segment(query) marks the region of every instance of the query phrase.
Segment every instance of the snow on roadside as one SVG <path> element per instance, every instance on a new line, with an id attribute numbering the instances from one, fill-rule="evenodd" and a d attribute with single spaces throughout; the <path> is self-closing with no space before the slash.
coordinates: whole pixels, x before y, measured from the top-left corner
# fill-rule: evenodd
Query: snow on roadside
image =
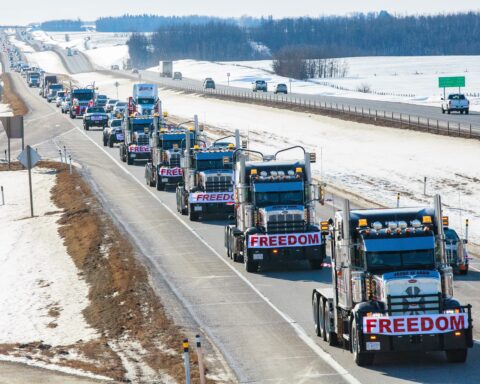
<path id="1" fill-rule="evenodd" d="M 45 51 L 41 52 L 34 52 L 25 54 L 26 57 L 29 64 L 40 68 L 49 73 L 68 74 L 68 72 L 62 63 L 61 59 L 59 57 L 55 52 L 49 51 Z"/>
<path id="2" fill-rule="evenodd" d="M 73 344 L 80 340 L 87 341 L 96 337 L 96 332 L 87 325 L 82 312 L 88 305 L 88 285 L 78 276 L 79 272 L 68 254 L 61 238 L 58 233 L 60 213 L 50 198 L 50 191 L 55 184 L 56 176 L 53 171 L 41 168 L 35 168 L 32 174 L 35 218 L 30 218 L 30 210 L 28 188 L 28 180 L 26 171 L 0 171 L 0 183 L 5 189 L 5 206 L 0 206 L 0 242 L 1 246 L 0 261 L 2 265 L 0 283 L 0 301 L 2 309 L 0 313 L 0 343 L 23 343 L 35 341 L 42 341 L 53 346 Z"/>

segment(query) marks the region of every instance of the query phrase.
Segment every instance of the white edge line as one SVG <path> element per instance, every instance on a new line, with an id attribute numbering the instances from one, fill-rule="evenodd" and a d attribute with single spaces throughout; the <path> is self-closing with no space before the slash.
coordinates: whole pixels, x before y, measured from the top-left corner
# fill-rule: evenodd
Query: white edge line
<path id="1" fill-rule="evenodd" d="M 300 339 L 308 346 L 332 368 L 348 382 L 351 384 L 361 384 L 361 382 L 352 375 L 329 354 L 322 349 L 313 339 L 308 336 L 305 330 L 285 313 L 278 308 L 263 294 L 244 276 L 238 271 L 204 239 L 191 227 L 184 221 L 154 193 L 123 166 L 109 153 L 90 137 L 80 128 L 76 126 L 74 127 L 105 154 L 124 172 L 152 196 L 156 200 L 199 240 L 215 255 L 226 265 L 242 280 L 264 301 L 292 327 Z"/>

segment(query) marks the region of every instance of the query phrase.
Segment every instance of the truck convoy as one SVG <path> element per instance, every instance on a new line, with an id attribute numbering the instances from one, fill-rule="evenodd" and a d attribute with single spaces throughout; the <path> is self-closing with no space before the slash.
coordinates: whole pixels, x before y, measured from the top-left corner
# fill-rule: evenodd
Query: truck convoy
<path id="1" fill-rule="evenodd" d="M 154 186 L 159 190 L 164 190 L 167 188 L 176 188 L 179 183 L 183 181 L 183 171 L 181 167 L 181 157 L 188 144 L 191 146 L 197 144 L 199 133 L 198 124 L 195 124 L 196 129 L 191 129 L 179 127 L 167 127 L 166 124 L 161 124 L 162 126 L 159 130 L 153 133 L 151 142 L 152 152 L 152 156 L 151 161 L 146 163 L 145 174 L 146 181 L 150 186 Z"/>
<path id="2" fill-rule="evenodd" d="M 158 89 L 157 85 L 153 84 L 134 84 L 133 89 L 133 96 L 129 98 L 128 103 L 128 111 L 129 115 L 133 114 L 137 114 L 141 116 L 151 116 L 159 112 L 159 104 Z"/>
<path id="3" fill-rule="evenodd" d="M 135 117 L 126 115 L 122 124 L 123 136 L 123 141 L 120 145 L 119 148 L 120 159 L 130 165 L 140 161 L 148 161 L 151 157 L 150 134 L 153 129 L 154 124 L 159 124 L 156 122 L 158 118 L 151 117 Z"/>
<path id="4" fill-rule="evenodd" d="M 171 61 L 161 61 L 159 62 L 160 70 L 160 76 L 163 77 L 172 78 L 173 72 L 173 62 Z"/>
<path id="5" fill-rule="evenodd" d="M 196 144 L 192 149 L 187 136 L 187 144 L 181 159 L 181 165 L 183 172 L 183 180 L 177 187 L 176 193 L 177 209 L 181 214 L 188 215 L 190 220 L 194 221 L 209 216 L 222 216 L 226 217 L 233 215 L 234 209 L 233 176 L 233 154 L 235 149 L 240 147 L 240 137 L 238 129 L 235 135 L 235 144 L 232 143 L 220 146 L 215 143 L 210 148 L 202 148 Z"/>
<path id="6" fill-rule="evenodd" d="M 445 250 L 445 237 L 440 196 L 436 195 L 434 208 L 408 208 L 351 210 L 348 200 L 344 203 L 343 211 L 337 213 L 334 220 L 330 220 L 332 288 L 314 289 L 312 296 L 313 315 L 316 333 L 330 345 L 338 344 L 351 351 L 357 366 L 372 365 L 376 354 L 391 352 L 410 352 L 445 351 L 448 361 L 458 363 L 466 361 L 468 347 L 473 347 L 471 305 L 461 305 L 453 296 L 453 269 L 448 265 Z"/>
<path id="7" fill-rule="evenodd" d="M 310 165 L 315 159 L 315 153 L 307 153 L 303 147 L 296 146 L 282 150 L 271 156 L 265 156 L 261 153 L 243 149 L 236 149 L 234 156 L 235 223 L 225 227 L 225 245 L 227 249 L 227 256 L 235 261 L 243 261 L 247 272 L 256 272 L 260 265 L 270 262 L 308 261 L 312 269 L 321 269 L 325 255 L 325 239 L 319 228 L 315 223 L 315 202 L 323 200 L 321 187 L 313 184 Z M 280 153 L 300 148 L 304 154 L 304 158 L 300 160 L 280 160 L 276 158 Z M 247 161 L 246 156 L 250 153 L 256 153 L 262 159 Z"/>
<path id="8" fill-rule="evenodd" d="M 38 72 L 28 72 L 27 75 L 27 82 L 29 87 L 39 87 L 40 85 L 40 73 Z"/>
<path id="9" fill-rule="evenodd" d="M 70 95 L 71 102 L 70 113 L 70 118 L 74 119 L 78 116 L 83 117 L 88 107 L 93 105 L 95 97 L 95 91 L 93 87 L 89 87 L 91 88 L 72 89 Z"/>

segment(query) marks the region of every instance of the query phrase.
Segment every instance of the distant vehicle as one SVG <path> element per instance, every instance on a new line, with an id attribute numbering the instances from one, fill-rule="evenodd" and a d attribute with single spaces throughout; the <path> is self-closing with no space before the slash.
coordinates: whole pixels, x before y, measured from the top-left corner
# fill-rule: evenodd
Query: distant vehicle
<path id="1" fill-rule="evenodd" d="M 211 78 L 206 78 L 203 84 L 203 88 L 206 89 L 214 89 L 216 88 L 215 83 Z"/>
<path id="2" fill-rule="evenodd" d="M 120 143 L 124 141 L 124 138 L 122 128 L 122 119 L 111 119 L 109 122 L 108 127 L 104 128 L 103 135 L 103 145 L 111 147 L 116 143 Z"/>
<path id="3" fill-rule="evenodd" d="M 30 88 L 31 87 L 39 87 L 40 85 L 40 73 L 38 72 L 29 72 L 27 75 L 27 82 Z"/>
<path id="4" fill-rule="evenodd" d="M 126 109 L 128 105 L 126 102 L 120 102 L 120 101 L 116 103 L 113 109 L 113 116 L 116 118 L 123 118 L 124 112 Z"/>
<path id="5" fill-rule="evenodd" d="M 68 113 L 70 109 L 71 105 L 71 101 L 70 96 L 68 96 L 64 98 L 64 101 L 63 99 L 60 109 L 61 107 L 61 112 L 64 114 Z"/>
<path id="6" fill-rule="evenodd" d="M 159 65 L 160 67 L 160 75 L 161 77 L 165 77 L 172 78 L 173 70 L 173 62 L 171 61 L 160 61 Z"/>
<path id="7" fill-rule="evenodd" d="M 113 71 L 118 71 L 120 69 L 119 65 L 111 65 L 111 68 L 109 68 Z"/>
<path id="8" fill-rule="evenodd" d="M 131 73 L 136 74 L 140 73 L 139 72 L 138 69 L 134 68 L 133 68 L 131 72 Z"/>
<path id="9" fill-rule="evenodd" d="M 449 94 L 447 100 L 442 99 L 442 103 L 441 107 L 442 113 L 447 112 L 449 115 L 453 111 L 457 111 L 461 114 L 466 113 L 464 114 L 469 114 L 469 100 L 463 94 L 457 93 L 455 94 Z"/>
<path id="10" fill-rule="evenodd" d="M 117 99 L 109 99 L 105 107 L 107 113 L 108 113 L 112 112 L 115 105 L 118 101 Z"/>
<path id="11" fill-rule="evenodd" d="M 158 88 L 156 84 L 134 84 L 133 89 L 132 97 L 129 98 L 128 105 L 128 114 L 136 113 L 142 116 L 150 116 L 157 112 L 158 112 L 159 105 Z"/>
<path id="12" fill-rule="evenodd" d="M 182 73 L 180 72 L 174 72 L 173 76 L 173 80 L 182 80 Z"/>
<path id="13" fill-rule="evenodd" d="M 267 92 L 267 83 L 263 80 L 257 80 L 252 83 L 252 88 L 253 92 L 261 91 L 266 92 Z"/>
<path id="14" fill-rule="evenodd" d="M 73 56 L 73 52 L 72 48 L 67 48 L 67 56 Z"/>
<path id="15" fill-rule="evenodd" d="M 55 100 L 56 106 L 57 108 L 60 107 L 65 97 L 66 93 L 65 91 L 59 91 L 58 93 L 57 91 L 57 96 Z"/>
<path id="16" fill-rule="evenodd" d="M 274 93 L 277 94 L 279 93 L 288 94 L 288 90 L 287 85 L 283 83 L 280 83 L 275 86 L 275 88 Z"/>
<path id="17" fill-rule="evenodd" d="M 449 220 L 448 216 L 443 216 L 442 219 L 444 227 L 444 232 L 446 241 L 445 248 L 446 255 L 447 259 L 447 263 L 451 266 L 454 272 L 463 275 L 467 275 L 469 268 L 469 260 L 467 247 L 468 239 L 462 239 L 458 234 L 453 228 L 449 227 Z M 468 233 L 468 221 L 467 219 L 465 233 Z"/>
<path id="18" fill-rule="evenodd" d="M 108 99 L 106 95 L 97 95 L 95 102 L 95 106 L 101 107 L 105 107 L 107 103 Z"/>
<path id="19" fill-rule="evenodd" d="M 100 127 L 104 129 L 108 123 L 108 116 L 103 107 L 94 106 L 96 107 L 88 107 L 83 117 L 83 121 L 84 129 L 88 130 L 92 127 Z"/>
<path id="20" fill-rule="evenodd" d="M 63 90 L 63 85 L 61 84 L 50 84 L 48 89 L 47 100 L 49 103 L 55 100 L 56 100 L 57 94 L 58 92 Z"/>

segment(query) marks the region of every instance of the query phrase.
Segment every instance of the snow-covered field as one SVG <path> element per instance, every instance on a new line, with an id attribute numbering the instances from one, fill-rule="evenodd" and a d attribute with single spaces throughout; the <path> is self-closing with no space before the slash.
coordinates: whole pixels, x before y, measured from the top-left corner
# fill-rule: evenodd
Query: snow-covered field
<path id="1" fill-rule="evenodd" d="M 59 235 L 57 222 L 60 216 L 58 209 L 50 199 L 50 190 L 54 186 L 56 175 L 49 170 L 35 167 L 32 175 L 35 218 L 30 218 L 30 212 L 27 171 L 0 172 L 0 184 L 4 187 L 6 204 L 0 207 L 0 262 L 2 266 L 0 274 L 0 302 L 2 310 L 0 312 L 0 343 L 21 343 L 42 341 L 53 346 L 74 344 L 80 339 L 87 341 L 95 337 L 97 333 L 87 325 L 82 312 L 88 305 L 88 285 L 78 276 L 79 272 L 67 252 L 62 239 Z"/>

